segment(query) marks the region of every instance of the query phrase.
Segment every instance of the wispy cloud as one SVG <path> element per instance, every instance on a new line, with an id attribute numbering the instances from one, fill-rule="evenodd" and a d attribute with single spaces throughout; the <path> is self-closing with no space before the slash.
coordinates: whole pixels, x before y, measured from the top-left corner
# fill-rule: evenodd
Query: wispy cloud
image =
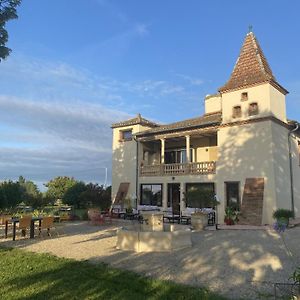
<path id="1" fill-rule="evenodd" d="M 103 182 L 104 178 L 103 167 L 111 167 L 111 123 L 130 118 L 134 113 L 152 110 L 157 114 L 157 100 L 164 101 L 170 97 L 175 101 L 187 96 L 188 92 L 184 86 L 163 80 L 151 80 L 126 81 L 105 76 L 97 76 L 88 70 L 75 68 L 63 62 L 49 62 L 20 56 L 12 58 L 1 65 L 0 82 L 0 179 L 16 178 L 21 174 L 39 182 L 47 181 L 54 176 L 66 174 L 75 176 L 82 180 Z"/>
<path id="2" fill-rule="evenodd" d="M 175 73 L 176 76 L 181 78 L 187 81 L 192 85 L 198 86 L 203 85 L 204 82 L 205 81 L 199 78 L 192 77 L 188 75 Z"/>

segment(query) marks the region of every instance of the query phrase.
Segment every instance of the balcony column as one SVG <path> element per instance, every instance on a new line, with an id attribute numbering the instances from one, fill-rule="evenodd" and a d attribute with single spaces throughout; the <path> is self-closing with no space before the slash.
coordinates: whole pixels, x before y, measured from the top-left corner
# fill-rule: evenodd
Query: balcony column
<path id="1" fill-rule="evenodd" d="M 161 139 L 161 164 L 164 164 L 165 162 L 165 139 Z"/>
<path id="2" fill-rule="evenodd" d="M 190 149 L 190 135 L 187 135 L 186 138 L 186 157 L 187 163 L 190 163 L 191 162 Z"/>

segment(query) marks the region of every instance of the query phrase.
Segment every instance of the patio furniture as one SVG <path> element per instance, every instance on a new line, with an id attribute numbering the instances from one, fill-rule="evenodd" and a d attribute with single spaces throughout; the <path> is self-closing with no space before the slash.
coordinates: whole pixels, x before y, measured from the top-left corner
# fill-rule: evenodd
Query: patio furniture
<path id="1" fill-rule="evenodd" d="M 30 236 L 29 236 L 31 239 L 34 238 L 34 225 L 36 221 L 38 221 L 40 227 L 43 217 L 36 217 L 26 216 L 28 217 L 19 218 L 15 218 L 7 219 L 5 222 L 5 238 L 7 238 L 8 234 L 8 228 L 9 224 L 12 224 L 13 230 L 13 241 L 15 241 L 16 234 L 17 228 L 17 224 L 21 222 L 21 228 L 19 225 L 18 229 L 22 228 L 22 226 L 24 231 L 24 226 L 25 224 L 25 228 L 28 224 L 28 220 L 29 218 L 30 222 L 30 227 L 29 225 L 30 231 Z M 28 218 L 28 219 L 24 220 L 26 218 Z"/>
<path id="2" fill-rule="evenodd" d="M 111 217 L 114 218 L 120 218 L 124 217 L 125 213 L 126 215 L 126 210 L 120 205 L 113 205 L 111 208 Z"/>
<path id="3" fill-rule="evenodd" d="M 51 237 L 51 234 L 50 229 L 51 229 L 55 230 L 57 235 L 59 235 L 57 229 L 56 231 L 56 227 L 54 225 L 54 217 L 52 216 L 47 216 L 49 217 L 44 217 L 41 222 L 41 225 L 39 227 L 39 236 L 42 237 L 42 232 L 45 231 L 47 232 L 47 235 Z"/>
<path id="4" fill-rule="evenodd" d="M 88 210 L 88 214 L 89 224 L 92 225 L 100 225 L 104 224 L 104 219 L 99 210 L 97 209 L 90 209 Z"/>
<path id="5" fill-rule="evenodd" d="M 6 220 L 10 220 L 12 216 L 10 215 L 0 215 L 0 228 L 2 232 L 2 229 L 5 233 L 5 230 Z"/>
<path id="6" fill-rule="evenodd" d="M 112 224 L 112 215 L 110 211 L 108 210 L 104 210 L 106 211 L 102 211 L 101 214 L 101 218 L 103 219 L 103 223 L 110 222 L 108 223 Z"/>
<path id="7" fill-rule="evenodd" d="M 169 208 L 163 212 L 163 221 L 164 223 L 166 219 L 169 223 L 175 223 L 176 221 L 179 225 L 180 221 L 180 213 L 174 212 L 172 208 Z"/>
<path id="8" fill-rule="evenodd" d="M 133 208 L 131 212 L 126 212 L 124 215 L 124 219 L 135 220 L 133 219 L 138 219 L 139 215 L 139 214 L 138 210 L 134 209 Z"/>

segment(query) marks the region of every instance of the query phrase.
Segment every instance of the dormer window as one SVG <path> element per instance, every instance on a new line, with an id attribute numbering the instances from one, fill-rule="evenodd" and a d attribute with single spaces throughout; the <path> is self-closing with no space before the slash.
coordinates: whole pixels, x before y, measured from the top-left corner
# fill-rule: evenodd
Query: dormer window
<path id="1" fill-rule="evenodd" d="M 128 130 L 121 130 L 120 133 L 120 141 L 131 141 L 132 139 L 132 129 Z"/>
<path id="2" fill-rule="evenodd" d="M 240 118 L 242 114 L 241 107 L 242 106 L 236 106 L 234 107 L 233 108 L 233 113 L 232 117 L 235 118 Z"/>
<path id="3" fill-rule="evenodd" d="M 249 116 L 257 115 L 259 113 L 258 104 L 256 103 L 251 103 L 249 106 L 249 113 L 248 111 Z"/>
<path id="4" fill-rule="evenodd" d="M 248 99 L 248 93 L 247 92 L 243 92 L 241 95 L 241 101 L 247 101 Z"/>

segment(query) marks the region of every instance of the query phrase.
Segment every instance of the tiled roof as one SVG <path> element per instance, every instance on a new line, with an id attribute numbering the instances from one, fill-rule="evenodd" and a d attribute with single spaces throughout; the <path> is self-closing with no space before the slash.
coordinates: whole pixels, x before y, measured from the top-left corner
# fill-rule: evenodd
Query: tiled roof
<path id="1" fill-rule="evenodd" d="M 225 92 L 242 88 L 262 83 L 268 82 L 285 94 L 289 93 L 279 84 L 277 82 L 258 42 L 256 38 L 252 32 L 249 32 L 246 36 L 238 58 L 230 78 L 226 84 L 219 89 L 220 92 Z"/>
<path id="2" fill-rule="evenodd" d="M 217 113 L 206 114 L 200 117 L 198 117 L 177 122 L 165 125 L 161 125 L 157 127 L 137 133 L 136 136 L 141 136 L 155 134 L 169 132 L 195 128 L 200 127 L 198 128 L 209 127 L 215 125 L 219 125 L 221 122 L 221 112 L 217 112 Z"/>
<path id="3" fill-rule="evenodd" d="M 114 128 L 127 126 L 136 125 L 138 124 L 151 127 L 155 127 L 159 126 L 159 125 L 144 118 L 139 114 L 138 113 L 137 117 L 124 121 L 112 124 L 111 128 Z"/>

